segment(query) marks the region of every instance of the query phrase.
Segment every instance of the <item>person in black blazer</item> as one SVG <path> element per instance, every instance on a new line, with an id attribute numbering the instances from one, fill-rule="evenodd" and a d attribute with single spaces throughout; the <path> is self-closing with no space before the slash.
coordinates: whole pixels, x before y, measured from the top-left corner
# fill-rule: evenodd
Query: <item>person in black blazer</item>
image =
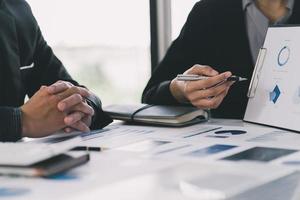
<path id="1" fill-rule="evenodd" d="M 237 83 L 227 82 L 216 87 L 211 87 L 224 80 L 232 74 L 251 79 L 255 61 L 260 48 L 263 44 L 268 25 L 285 24 L 300 24 L 300 5 L 298 1 L 291 0 L 203 0 L 196 3 L 191 12 L 179 36 L 172 44 L 161 62 L 154 72 L 143 93 L 142 102 L 150 104 L 185 105 L 192 105 L 202 109 L 211 109 L 212 117 L 221 118 L 232 118 L 241 119 L 244 115 L 247 103 L 247 93 L 250 81 Z M 180 82 L 176 80 L 176 75 L 181 73 L 211 76 L 208 80 Z"/>
<path id="2" fill-rule="evenodd" d="M 54 54 L 42 36 L 41 31 L 34 17 L 28 4 L 23 0 L 0 0 L 0 86 L 1 90 L 0 101 L 0 141 L 16 141 L 24 136 L 29 137 L 39 137 L 46 136 L 62 129 L 68 132 L 74 130 L 85 131 L 101 128 L 113 121 L 101 110 L 101 101 L 96 96 L 73 80 L 66 70 L 63 65 Z M 27 94 L 30 98 L 24 105 L 24 99 Z"/>

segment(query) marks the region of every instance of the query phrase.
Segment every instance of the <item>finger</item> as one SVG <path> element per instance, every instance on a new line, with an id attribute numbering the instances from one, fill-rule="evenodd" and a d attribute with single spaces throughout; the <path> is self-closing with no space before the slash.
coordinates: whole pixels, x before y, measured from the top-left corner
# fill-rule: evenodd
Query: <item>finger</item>
<path id="1" fill-rule="evenodd" d="M 88 97 L 90 94 L 88 90 L 84 88 L 75 86 L 72 86 L 72 87 L 61 93 L 57 94 L 58 98 L 61 100 L 65 99 L 65 98 L 69 97 L 74 94 L 78 94 L 82 96 L 83 97 Z"/>
<path id="2" fill-rule="evenodd" d="M 88 127 L 91 126 L 92 122 L 92 116 L 86 115 L 85 116 L 81 121 L 87 125 Z"/>
<path id="3" fill-rule="evenodd" d="M 56 94 L 64 91 L 68 89 L 73 86 L 73 84 L 69 82 L 63 81 L 57 81 L 57 82 L 47 88 L 47 91 L 51 94 Z"/>
<path id="4" fill-rule="evenodd" d="M 90 130 L 90 129 L 86 124 L 81 121 L 79 121 L 74 124 L 70 126 L 72 128 L 79 131 L 84 132 L 89 132 Z"/>
<path id="5" fill-rule="evenodd" d="M 220 105 L 227 94 L 228 90 L 225 91 L 218 96 L 212 98 L 206 99 L 201 99 L 198 101 L 193 103 L 193 105 L 201 109 L 214 109 L 218 107 Z"/>
<path id="6" fill-rule="evenodd" d="M 81 112 L 75 112 L 69 115 L 64 118 L 64 122 L 66 126 L 70 126 L 75 123 L 81 120 L 85 117 L 85 114 Z"/>
<path id="7" fill-rule="evenodd" d="M 203 87 L 205 88 L 209 88 L 217 85 L 223 82 L 228 78 L 233 75 L 232 74 L 231 72 L 225 72 L 221 74 L 213 77 L 208 78 L 208 79 L 203 81 L 202 84 Z"/>
<path id="8" fill-rule="evenodd" d="M 226 82 L 226 83 L 204 90 L 197 90 L 187 95 L 187 97 L 191 102 L 201 100 L 199 99 L 214 97 L 219 95 L 225 91 L 229 89 L 232 84 L 231 82 Z"/>
<path id="9" fill-rule="evenodd" d="M 64 99 L 58 103 L 58 109 L 63 112 L 63 111 L 68 110 L 72 107 L 83 102 L 84 99 L 83 98 L 80 94 L 74 94 L 70 96 L 65 99 Z"/>
<path id="10" fill-rule="evenodd" d="M 229 81 L 230 85 L 228 86 L 230 87 L 236 83 L 235 81 Z"/>
<path id="11" fill-rule="evenodd" d="M 69 127 L 68 127 L 64 129 L 64 132 L 69 133 L 76 131 L 76 130 Z"/>
<path id="12" fill-rule="evenodd" d="M 215 101 L 215 102 L 212 108 L 216 109 L 217 108 L 218 108 L 223 101 L 227 94 L 228 94 L 228 90 L 226 90 L 218 96 L 214 97 Z"/>
<path id="13" fill-rule="evenodd" d="M 210 88 L 216 86 L 221 83 L 223 82 L 233 74 L 230 72 L 226 72 L 221 74 L 220 74 L 216 76 L 208 78 L 207 80 L 192 81 L 188 83 L 187 84 L 187 92 L 189 92 L 201 89 Z"/>
<path id="14" fill-rule="evenodd" d="M 199 64 L 195 65 L 191 68 L 191 69 L 187 71 L 187 74 L 194 74 L 198 75 L 211 76 L 215 76 L 219 74 L 218 72 L 209 66 L 201 65 L 197 65 Z"/>
<path id="15" fill-rule="evenodd" d="M 90 126 L 92 121 L 92 117 L 87 115 L 86 115 L 79 121 L 83 122 L 88 128 Z M 66 133 L 67 132 L 72 132 L 76 131 L 76 130 L 70 127 L 68 127 L 64 129 Z"/>
<path id="16" fill-rule="evenodd" d="M 86 103 L 82 102 L 82 103 L 75 106 L 71 108 L 71 111 L 74 111 L 81 112 L 87 115 L 93 116 L 94 114 L 94 109 Z"/>
<path id="17" fill-rule="evenodd" d="M 35 97 L 38 96 L 41 98 L 48 99 L 50 95 L 49 94 L 47 90 L 48 87 L 43 85 L 44 86 L 41 86 L 39 90 L 34 94 Z"/>
<path id="18" fill-rule="evenodd" d="M 48 87 L 44 85 L 43 84 L 40 88 L 40 90 L 43 90 Z"/>

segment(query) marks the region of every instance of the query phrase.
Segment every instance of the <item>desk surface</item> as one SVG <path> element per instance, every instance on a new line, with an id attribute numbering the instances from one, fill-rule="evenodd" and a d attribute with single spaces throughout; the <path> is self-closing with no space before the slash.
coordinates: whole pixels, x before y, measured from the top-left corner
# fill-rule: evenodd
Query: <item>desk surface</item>
<path id="1" fill-rule="evenodd" d="M 107 133 L 114 131 L 112 135 L 108 135 L 104 137 L 95 137 L 85 140 L 83 144 L 92 145 L 107 145 L 111 150 L 91 153 L 91 161 L 87 164 L 60 175 L 46 179 L 34 178 L 0 177 L 0 199 L 97 199 L 102 198 L 106 200 L 114 199 L 118 200 L 123 199 L 133 200 L 138 199 L 170 199 L 174 200 L 185 199 L 284 199 L 294 200 L 300 180 L 300 174 L 297 170 L 300 166 L 300 156 L 299 152 L 268 162 L 242 162 L 220 161 L 227 154 L 233 154 L 253 147 L 264 146 L 271 148 L 283 148 L 300 150 L 300 135 L 294 133 L 242 122 L 238 120 L 230 120 L 214 119 L 209 122 L 185 128 L 160 128 L 152 127 L 146 128 L 148 132 L 141 132 L 141 126 L 131 126 L 115 124 L 108 127 Z M 222 152 L 199 158 L 185 156 L 187 151 L 203 148 L 215 144 L 231 145 L 238 147 L 227 152 Z M 234 129 L 247 130 L 247 134 L 234 136 L 226 134 L 214 136 L 215 131 L 208 131 L 215 127 L 222 129 Z M 217 188 L 229 182 L 234 183 L 235 180 L 239 188 L 235 188 L 228 186 L 225 190 L 229 196 L 199 187 L 207 184 Z M 148 144 L 150 140 L 155 142 L 172 141 L 157 147 Z M 293 160 L 295 164 L 299 160 L 298 165 L 283 165 L 288 160 Z M 180 153 L 170 153 L 172 150 L 182 152 Z M 158 152 L 163 152 L 167 155 L 158 155 Z M 254 185 L 255 178 L 260 184 Z"/>

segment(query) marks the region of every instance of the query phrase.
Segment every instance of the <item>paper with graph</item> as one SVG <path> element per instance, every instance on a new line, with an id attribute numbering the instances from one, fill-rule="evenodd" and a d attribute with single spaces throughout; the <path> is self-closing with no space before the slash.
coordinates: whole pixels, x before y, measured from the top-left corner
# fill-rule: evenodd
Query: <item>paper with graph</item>
<path id="1" fill-rule="evenodd" d="M 248 94 L 249 100 L 244 120 L 257 123 L 298 131 L 300 131 L 300 58 L 299 54 L 300 50 L 300 27 L 270 27 L 268 30 L 265 42 L 258 59 L 251 82 Z"/>

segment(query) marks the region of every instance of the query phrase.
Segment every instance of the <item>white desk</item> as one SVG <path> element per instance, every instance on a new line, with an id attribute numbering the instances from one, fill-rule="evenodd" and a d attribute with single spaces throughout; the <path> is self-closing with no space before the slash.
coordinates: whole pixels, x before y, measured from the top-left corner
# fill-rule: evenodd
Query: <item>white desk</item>
<path id="1" fill-rule="evenodd" d="M 91 153 L 91 161 L 87 164 L 70 171 L 65 174 L 52 179 L 22 178 L 0 177 L 0 199 L 78 199 L 133 200 L 150 199 L 148 200 L 170 199 L 175 200 L 188 199 L 201 199 L 195 188 L 189 186 L 185 180 L 191 180 L 198 177 L 201 174 L 222 174 L 217 177 L 221 177 L 228 172 L 246 177 L 239 180 L 241 186 L 248 181 L 251 186 L 251 176 L 261 172 L 261 181 L 266 183 L 258 187 L 252 187 L 237 195 L 229 199 L 292 199 L 300 179 L 300 174 L 296 170 L 300 165 L 286 166 L 281 164 L 281 158 L 268 163 L 253 163 L 247 162 L 237 163 L 225 161 L 218 161 L 222 157 L 222 153 L 206 159 L 200 159 L 181 156 L 152 156 L 155 150 L 150 150 L 141 152 L 114 150 L 109 150 L 100 153 L 94 152 Z M 293 133 L 285 133 L 287 138 L 279 136 L 278 141 L 273 141 L 269 137 L 269 141 L 249 140 L 249 138 L 264 136 L 266 133 L 279 132 L 275 129 L 246 123 L 236 120 L 213 120 L 204 124 L 193 126 L 198 127 L 210 125 L 215 126 L 234 126 L 237 128 L 250 130 L 248 139 L 244 136 L 246 141 L 240 142 L 239 137 L 223 138 L 214 138 L 208 137 L 210 132 L 201 134 L 187 140 L 195 145 L 203 146 L 214 143 L 229 144 L 238 144 L 246 149 L 252 146 L 266 145 L 271 147 L 279 144 L 283 147 L 287 148 L 291 146 L 300 148 L 300 135 Z M 155 132 L 142 136 L 137 133 L 128 133 L 124 136 L 115 138 L 112 140 L 107 137 L 106 142 L 116 145 L 127 145 L 126 141 L 119 141 L 128 139 L 129 143 L 153 139 L 165 140 L 172 139 L 178 143 L 183 142 L 178 139 L 181 134 L 180 129 L 160 128 L 151 128 L 164 133 L 156 134 Z M 238 176 L 228 177 L 224 176 L 224 178 L 219 178 L 221 182 L 231 181 Z M 269 182 L 272 173 L 280 177 L 275 181 Z M 96 138 L 93 140 L 86 141 L 86 143 L 100 142 L 102 138 Z M 292 140 L 294 142 L 282 144 L 280 141 Z M 293 159 L 300 158 L 300 154 L 296 153 Z M 205 184 L 205 178 L 200 178 L 201 184 Z M 213 196 L 211 196 L 205 199 L 213 199 Z M 201 195 L 205 192 L 201 190 Z M 132 134 L 132 137 L 126 137 Z"/>

